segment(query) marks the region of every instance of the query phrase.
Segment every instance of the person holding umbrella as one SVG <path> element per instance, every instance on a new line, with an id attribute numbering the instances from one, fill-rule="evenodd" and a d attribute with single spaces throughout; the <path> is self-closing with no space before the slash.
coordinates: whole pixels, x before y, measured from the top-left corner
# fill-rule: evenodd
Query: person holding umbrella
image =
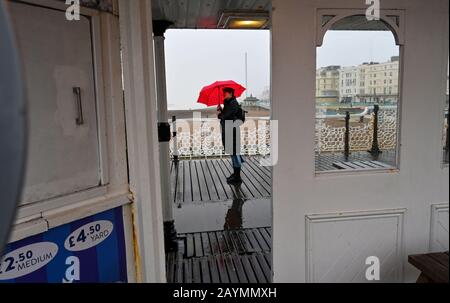
<path id="1" fill-rule="evenodd" d="M 241 124 L 245 121 L 245 112 L 241 107 L 236 99 L 238 97 L 242 95 L 246 88 L 232 80 L 227 80 L 225 81 L 217 81 L 202 88 L 199 95 L 197 102 L 210 106 L 217 106 L 218 114 L 218 119 L 220 119 L 222 142 L 226 152 L 231 155 L 233 167 L 233 174 L 227 178 L 227 183 L 236 184 L 242 182 L 241 175 L 240 175 L 242 166 L 245 161 L 240 154 L 240 132 L 237 133 Z M 226 140 L 228 136 L 230 139 L 232 134 L 232 140 Z"/>
<path id="2" fill-rule="evenodd" d="M 224 105 L 223 109 L 219 104 L 217 108 L 218 110 L 218 119 L 220 119 L 221 130 L 222 136 L 222 143 L 225 148 L 225 150 L 231 154 L 232 163 L 234 172 L 231 176 L 227 178 L 227 183 L 238 183 L 242 182 L 241 173 L 242 164 L 244 163 L 243 157 L 240 154 L 240 143 L 238 139 L 237 130 L 240 129 L 235 127 L 235 120 L 242 120 L 240 112 L 242 111 L 238 102 L 235 97 L 234 93 L 234 89 L 230 87 L 226 87 L 223 89 L 224 101 L 223 103 Z M 232 128 L 233 134 L 232 146 L 225 145 L 230 143 L 226 141 L 226 132 L 230 131 Z M 240 125 L 238 122 L 238 128 Z"/>

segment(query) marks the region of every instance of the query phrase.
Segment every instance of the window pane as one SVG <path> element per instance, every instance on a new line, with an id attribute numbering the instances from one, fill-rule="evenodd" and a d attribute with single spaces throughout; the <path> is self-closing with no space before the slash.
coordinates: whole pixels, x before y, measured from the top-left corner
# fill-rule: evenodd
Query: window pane
<path id="1" fill-rule="evenodd" d="M 396 44 L 394 35 L 382 21 L 367 21 L 363 16 L 353 16 L 338 21 L 325 35 L 323 45 L 317 49 L 316 96 L 316 172 L 338 170 L 336 171 L 386 169 L 397 167 L 397 146 L 399 87 L 399 48 Z"/>

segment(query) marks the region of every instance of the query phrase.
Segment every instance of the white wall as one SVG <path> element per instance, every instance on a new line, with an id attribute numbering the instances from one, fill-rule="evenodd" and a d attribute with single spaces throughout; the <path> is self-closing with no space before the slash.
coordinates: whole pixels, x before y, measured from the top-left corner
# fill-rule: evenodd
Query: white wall
<path id="1" fill-rule="evenodd" d="M 274 242 L 274 282 L 328 281 L 332 277 L 340 281 L 360 280 L 357 271 L 364 270 L 364 254 L 382 253 L 382 272 L 386 273 L 385 280 L 399 280 L 414 281 L 419 273 L 407 264 L 407 255 L 429 251 L 432 204 L 448 203 L 449 187 L 448 168 L 441 167 L 442 145 L 441 140 L 448 51 L 448 0 L 403 0 L 381 1 L 381 9 L 405 9 L 405 42 L 403 57 L 403 92 L 401 126 L 400 171 L 372 174 L 314 176 L 314 141 L 316 46 L 316 8 L 366 8 L 363 0 L 342 0 L 338 1 L 322 0 L 273 0 L 272 65 L 273 96 L 272 111 L 273 119 L 279 120 L 279 130 L 283 135 L 279 137 L 279 161 L 273 172 Z M 350 268 L 356 275 L 345 273 L 339 276 L 343 269 L 324 262 L 330 259 Z M 322 222 L 328 222 L 329 234 L 315 227 Z M 398 272 L 397 276 L 388 275 L 394 267 Z M 352 235 L 354 229 L 362 229 L 361 233 Z M 395 238 L 381 236 L 395 233 Z M 356 211 L 365 211 L 357 214 L 345 214 Z M 372 220 L 379 220 L 377 224 L 371 224 Z M 342 232 L 332 235 L 337 229 Z M 392 259 L 393 254 L 401 259 Z M 332 274 L 324 275 L 328 269 Z M 381 252 L 376 247 L 383 247 Z"/>

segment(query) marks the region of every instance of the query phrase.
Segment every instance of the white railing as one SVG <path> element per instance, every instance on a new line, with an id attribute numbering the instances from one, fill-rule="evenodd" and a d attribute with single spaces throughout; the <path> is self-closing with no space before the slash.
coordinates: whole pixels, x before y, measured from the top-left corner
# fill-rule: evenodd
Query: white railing
<path id="1" fill-rule="evenodd" d="M 220 124 L 218 119 L 210 119 L 182 119 L 176 121 L 176 130 L 177 132 L 176 139 L 172 138 L 170 144 L 170 150 L 172 157 L 175 153 L 180 157 L 196 157 L 223 156 L 225 153 L 222 145 Z M 241 154 L 246 155 L 268 155 L 270 151 L 270 122 L 268 118 L 247 118 L 245 123 L 240 127 L 241 133 Z M 172 123 L 172 133 L 174 130 Z"/>
<path id="2" fill-rule="evenodd" d="M 219 119 L 181 119 L 176 121 L 176 128 L 177 134 L 176 139 L 172 138 L 170 144 L 171 156 L 176 155 L 189 158 L 198 157 L 221 156 L 225 155 L 221 139 L 221 131 Z M 315 149 L 317 153 L 336 152 L 344 152 L 345 127 L 343 123 L 343 115 L 326 116 L 318 114 L 316 121 Z M 268 155 L 270 151 L 270 123 L 269 118 L 247 118 L 246 122 L 241 126 L 241 155 Z M 369 114 L 367 109 L 359 114 L 352 115 L 352 120 L 362 120 L 362 122 L 352 121 L 350 128 L 350 151 L 366 151 L 371 149 L 373 140 L 373 114 Z M 397 136 L 397 107 L 380 107 L 378 118 L 378 142 L 380 150 L 392 150 L 396 148 Z M 175 130 L 172 123 L 172 132 Z"/>
<path id="3" fill-rule="evenodd" d="M 330 117 L 332 118 L 325 118 L 319 116 L 316 120 L 316 153 L 331 152 L 338 152 L 344 150 L 345 127 L 342 122 L 342 118 Z M 378 142 L 380 150 L 391 150 L 395 149 L 397 140 L 397 111 L 396 107 L 380 107 L 378 119 Z M 366 151 L 371 149 L 373 140 L 373 114 L 360 116 L 362 115 L 354 115 L 360 118 L 365 118 L 363 122 L 352 122 L 350 128 L 350 151 Z M 343 126 L 335 126 L 339 124 Z"/>

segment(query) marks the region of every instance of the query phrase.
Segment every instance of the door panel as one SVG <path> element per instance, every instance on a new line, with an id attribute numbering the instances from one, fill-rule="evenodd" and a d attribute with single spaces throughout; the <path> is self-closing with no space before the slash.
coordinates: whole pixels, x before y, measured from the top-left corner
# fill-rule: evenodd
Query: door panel
<path id="1" fill-rule="evenodd" d="M 30 203 L 98 186 L 100 181 L 98 135 L 91 35 L 91 24 L 88 18 L 81 16 L 81 20 L 69 22 L 65 17 L 65 12 L 21 3 L 12 2 L 10 6 L 13 21 L 17 35 L 17 40 L 23 61 L 29 107 L 29 124 L 28 159 L 25 190 L 23 196 L 23 203 Z M 80 87 L 80 99 L 74 92 L 74 87 Z M 77 122 L 81 112 L 83 117 L 83 123 Z"/>

